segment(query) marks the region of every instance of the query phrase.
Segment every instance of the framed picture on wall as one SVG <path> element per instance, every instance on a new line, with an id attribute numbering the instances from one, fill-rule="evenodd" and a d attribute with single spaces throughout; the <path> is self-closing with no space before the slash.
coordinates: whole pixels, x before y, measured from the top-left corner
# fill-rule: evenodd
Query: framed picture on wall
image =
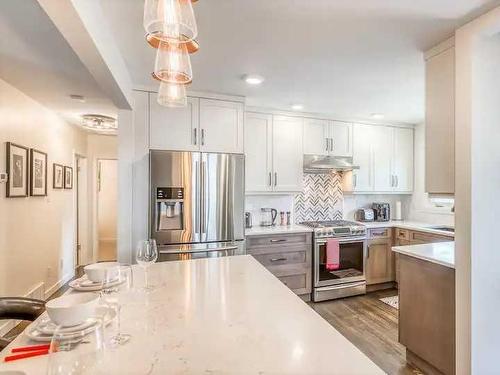
<path id="1" fill-rule="evenodd" d="M 64 189 L 72 189 L 73 187 L 73 171 L 72 167 L 64 166 Z"/>
<path id="2" fill-rule="evenodd" d="M 47 154 L 41 151 L 34 149 L 30 149 L 30 196 L 47 196 Z"/>
<path id="3" fill-rule="evenodd" d="M 29 156 L 29 149 L 25 147 L 8 142 L 6 144 L 6 154 L 8 181 L 6 188 L 6 197 L 24 197 L 28 196 L 28 178 Z"/>
<path id="4" fill-rule="evenodd" d="M 64 187 L 64 166 L 59 164 L 54 163 L 53 166 L 53 188 L 56 189 L 63 189 Z"/>

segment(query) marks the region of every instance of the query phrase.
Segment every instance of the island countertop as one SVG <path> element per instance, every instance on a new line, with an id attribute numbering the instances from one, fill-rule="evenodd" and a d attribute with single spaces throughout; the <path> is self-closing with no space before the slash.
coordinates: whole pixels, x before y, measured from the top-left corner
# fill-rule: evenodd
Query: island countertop
<path id="1" fill-rule="evenodd" d="M 392 251 L 405 255 L 424 260 L 451 268 L 455 268 L 455 247 L 454 242 L 438 242 L 436 243 L 420 244 L 416 245 L 402 246 L 396 246 L 392 248 Z"/>
<path id="2" fill-rule="evenodd" d="M 149 293 L 133 291 L 129 302 L 122 305 L 122 332 L 133 335 L 129 343 L 107 353 L 106 368 L 92 373 L 121 374 L 198 374 L 202 373 L 237 374 L 383 374 L 382 370 L 253 258 L 248 255 L 240 256 L 159 263 L 153 265 L 150 271 L 151 279 L 157 286 L 155 290 Z M 46 374 L 47 356 L 0 364 L 0 370 L 24 371 L 28 374 Z M 11 347 L 29 344 L 25 336 L 21 335 L 0 356 L 1 360 Z M 142 280 L 140 268 L 134 268 L 134 280 Z M 78 347 L 74 352 L 78 356 Z"/>

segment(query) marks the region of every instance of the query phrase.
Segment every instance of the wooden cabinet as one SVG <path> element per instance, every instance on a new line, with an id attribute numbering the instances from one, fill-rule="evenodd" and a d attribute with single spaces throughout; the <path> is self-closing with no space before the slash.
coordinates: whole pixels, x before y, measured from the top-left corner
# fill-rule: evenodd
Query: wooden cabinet
<path id="1" fill-rule="evenodd" d="M 187 107 L 183 108 L 168 108 L 158 104 L 156 98 L 156 94 L 151 94 L 149 104 L 149 120 L 150 124 L 149 139 L 149 144 L 151 149 L 194 151 L 199 150 L 199 99 L 189 97 Z"/>
<path id="2" fill-rule="evenodd" d="M 244 126 L 243 121 L 244 108 L 243 103 L 193 98 L 188 98 L 188 105 L 184 108 L 169 108 L 159 105 L 156 100 L 156 95 L 151 94 L 149 104 L 149 144 L 151 149 L 215 152 L 242 153 L 243 149 Z"/>
<path id="3" fill-rule="evenodd" d="M 293 291 L 305 299 L 309 299 L 312 288 L 312 279 L 311 275 L 312 265 L 312 237 L 311 233 L 297 233 L 293 234 L 283 234 L 256 236 L 247 237 L 246 247 L 247 253 L 251 255 Z"/>
<path id="4" fill-rule="evenodd" d="M 366 277 L 367 285 L 371 285 L 385 283 L 394 281 L 394 256 L 392 250 L 392 228 L 382 228 L 380 229 L 370 229 L 368 235 L 369 235 L 366 264 Z"/>
<path id="5" fill-rule="evenodd" d="M 328 155 L 342 157 L 352 157 L 353 124 L 344 122 L 305 118 L 304 121 L 304 154 L 313 155 Z"/>
<path id="6" fill-rule="evenodd" d="M 246 117 L 245 144 L 246 166 L 246 193 L 281 192 L 298 192 L 302 190 L 303 176 L 303 124 L 301 118 L 252 113 L 247 113 Z"/>
<path id="7" fill-rule="evenodd" d="M 426 143 L 425 152 L 426 165 L 425 180 L 426 192 L 433 194 L 454 194 L 455 162 L 455 57 L 454 39 L 450 39 L 426 53 L 426 106 L 425 139 Z"/>
<path id="8" fill-rule="evenodd" d="M 199 123 L 200 131 L 200 151 L 206 152 L 243 153 L 244 125 L 243 127 L 244 107 L 243 103 L 206 99 L 200 99 L 200 119 Z"/>
<path id="9" fill-rule="evenodd" d="M 353 162 L 360 168 L 350 173 L 345 173 L 343 183 L 344 191 L 348 192 L 391 193 L 395 192 L 402 193 L 411 193 L 413 189 L 414 157 L 414 130 L 410 128 L 403 128 L 384 126 L 376 126 L 361 124 L 354 124 L 353 131 Z"/>
<path id="10" fill-rule="evenodd" d="M 245 190 L 248 192 L 270 192 L 273 190 L 272 183 L 272 115 L 247 112 L 245 118 L 245 153 L 246 157 L 245 164 Z"/>

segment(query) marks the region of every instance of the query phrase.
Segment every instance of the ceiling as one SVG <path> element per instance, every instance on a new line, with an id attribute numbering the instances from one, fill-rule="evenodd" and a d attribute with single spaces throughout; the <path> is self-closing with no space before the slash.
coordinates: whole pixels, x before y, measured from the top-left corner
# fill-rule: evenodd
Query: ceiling
<path id="1" fill-rule="evenodd" d="M 194 74 L 193 90 L 247 96 L 247 104 L 288 110 L 293 103 L 304 104 L 304 111 L 334 115 L 340 118 L 369 119 L 372 113 L 384 113 L 388 122 L 420 123 L 424 117 L 424 74 L 423 51 L 449 37 L 458 26 L 500 3 L 486 0 L 313 0 L 201 0 L 194 5 L 199 27 L 201 49 L 192 59 Z M 110 22 L 110 26 L 125 60 L 134 84 L 140 86 L 152 86 L 150 75 L 154 62 L 154 51 L 146 45 L 142 26 L 143 0 L 101 0 L 104 13 Z M 267 80 L 259 87 L 248 87 L 240 78 L 246 73 L 258 73 Z"/>
<path id="2" fill-rule="evenodd" d="M 95 80 L 40 6 L 36 0 L 24 0 L 20 1 L 0 1 L 0 35 L 2 35 L 0 43 L 0 78 L 27 94 L 45 106 L 55 111 L 68 121 L 80 124 L 80 115 L 86 113 L 98 113 L 112 116 L 116 116 L 116 108 L 111 101 L 103 92 Z M 73 100 L 68 96 L 72 94 L 83 95 L 86 99 L 85 103 Z"/>

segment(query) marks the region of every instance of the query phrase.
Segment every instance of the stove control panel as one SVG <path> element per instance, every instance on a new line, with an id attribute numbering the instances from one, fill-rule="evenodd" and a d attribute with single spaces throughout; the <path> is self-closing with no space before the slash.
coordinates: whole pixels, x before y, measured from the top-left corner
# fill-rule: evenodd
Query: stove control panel
<path id="1" fill-rule="evenodd" d="M 333 237 L 335 238 L 340 237 L 344 238 L 345 237 L 362 237 L 366 235 L 366 227 L 362 226 L 355 226 L 351 227 L 336 227 L 338 228 L 332 227 L 328 228 L 328 227 L 315 230 L 315 234 L 318 238 Z"/>

